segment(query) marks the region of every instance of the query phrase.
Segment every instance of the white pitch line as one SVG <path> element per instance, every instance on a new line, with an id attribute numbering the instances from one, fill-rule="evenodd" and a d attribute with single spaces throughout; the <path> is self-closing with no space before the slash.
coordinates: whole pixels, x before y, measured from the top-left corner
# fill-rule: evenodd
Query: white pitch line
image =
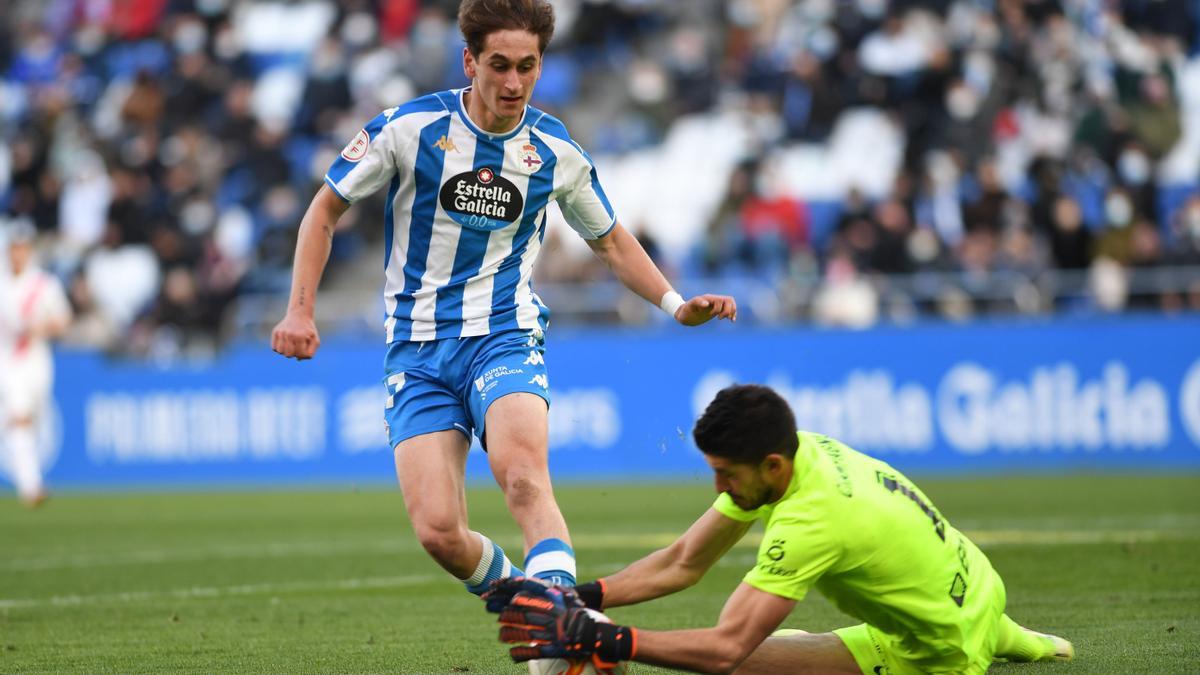
<path id="1" fill-rule="evenodd" d="M 965 534 L 978 545 L 985 548 L 1021 545 L 1064 545 L 1122 543 L 1135 543 L 1200 539 L 1200 531 L 1172 529 L 1029 529 L 1008 528 L 1004 529 L 966 529 Z M 573 537 L 576 550 L 626 548 L 662 548 L 674 542 L 680 535 L 669 533 L 643 533 L 639 534 L 617 534 L 585 535 Z M 762 532 L 750 532 L 736 544 L 734 548 L 753 548 L 758 546 L 762 539 Z"/>
<path id="2" fill-rule="evenodd" d="M 0 569 L 30 571 L 66 567 L 90 567 L 103 564 L 158 563 L 217 557 L 242 558 L 307 555 L 311 556 L 342 555 L 369 551 L 389 553 L 416 549 L 416 543 L 406 540 L 385 542 L 299 542 L 241 547 L 225 546 L 191 551 L 161 550 L 135 551 L 112 555 L 86 555 L 6 561 Z M 92 604 L 206 598 L 379 588 L 398 588 L 435 580 L 442 575 L 411 575 L 403 576 L 356 578 L 330 581 L 309 581 L 251 584 L 216 587 L 194 587 L 157 591 L 134 591 L 87 595 L 65 595 L 40 598 L 0 598 L 0 610 L 53 606 L 58 607 Z M 1068 545 L 1191 540 L 1200 538 L 1200 532 L 1179 530 L 1053 530 L 996 529 L 967 531 L 969 538 L 984 548 L 1024 545 Z M 671 533 L 582 535 L 573 538 L 578 549 L 650 549 L 663 547 L 673 542 L 678 535 Z M 736 544 L 734 548 L 753 549 L 761 542 L 761 533 L 752 532 Z"/>
<path id="3" fill-rule="evenodd" d="M 106 566 L 170 564 L 188 561 L 223 560 L 247 560 L 283 557 L 333 557 L 366 554 L 390 555 L 420 551 L 417 541 L 404 538 L 379 541 L 308 541 L 237 545 L 229 544 L 187 549 L 153 549 L 104 553 L 83 553 L 0 560 L 0 572 L 33 572 L 57 569 L 87 569 Z M 972 541 L 984 548 L 1021 545 L 1068 545 L 1190 540 L 1200 538 L 1200 531 L 1176 529 L 1034 529 L 1007 528 L 1003 529 L 970 529 L 965 532 Z M 652 532 L 632 534 L 579 534 L 572 537 L 577 550 L 654 549 L 668 546 L 678 538 L 678 533 Z M 741 548 L 756 548 L 761 540 L 761 532 L 751 532 L 734 546 Z M 508 549 L 520 549 L 520 542 L 509 537 L 496 540 Z"/>
<path id="4" fill-rule="evenodd" d="M 122 603 L 167 600 L 207 599 L 234 596 L 271 595 L 303 592 L 398 588 L 432 581 L 441 577 L 432 575 L 410 575 L 403 576 L 357 578 L 326 581 L 310 581 L 250 584 L 219 587 L 194 587 L 156 591 L 134 591 L 87 595 L 66 595 L 41 598 L 22 598 L 0 599 L 0 609 L 34 608 L 48 606 L 62 607 L 89 604 Z"/>
<path id="5" fill-rule="evenodd" d="M 14 559 L 0 562 L 0 571 L 34 571 L 134 564 L 159 564 L 212 559 L 239 559 L 265 557 L 315 557 L 344 555 L 350 553 L 375 553 L 386 554 L 418 550 L 416 542 L 392 541 L 321 541 L 262 543 L 241 545 L 229 544 L 187 549 L 155 549 L 101 553 L 77 553 Z"/>
<path id="6" fill-rule="evenodd" d="M 1161 541 L 1176 541 L 1200 538 L 1200 533 L 1175 530 L 1143 530 L 1135 529 L 1113 530 L 1041 530 L 999 529 L 994 530 L 966 531 L 967 537 L 982 548 L 1022 545 L 1063 545 L 1125 543 L 1141 543 Z"/>

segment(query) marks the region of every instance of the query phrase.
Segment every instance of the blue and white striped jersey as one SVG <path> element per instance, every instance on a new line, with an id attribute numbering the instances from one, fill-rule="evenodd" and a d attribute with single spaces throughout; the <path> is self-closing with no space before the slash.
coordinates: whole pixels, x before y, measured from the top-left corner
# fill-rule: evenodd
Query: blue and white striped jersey
<path id="1" fill-rule="evenodd" d="M 569 136 L 562 122 L 528 105 L 516 129 L 498 136 L 479 129 L 465 113 L 462 89 L 427 95 L 377 115 L 345 148 L 326 174 L 326 181 L 341 198 L 352 203 L 388 185 L 385 215 L 385 324 L 387 343 L 482 335 L 508 329 L 545 329 L 550 311 L 532 290 L 532 268 L 545 233 L 547 204 L 556 199 L 569 225 L 587 240 L 602 237 L 615 225 L 615 214 L 600 185 L 591 159 Z"/>

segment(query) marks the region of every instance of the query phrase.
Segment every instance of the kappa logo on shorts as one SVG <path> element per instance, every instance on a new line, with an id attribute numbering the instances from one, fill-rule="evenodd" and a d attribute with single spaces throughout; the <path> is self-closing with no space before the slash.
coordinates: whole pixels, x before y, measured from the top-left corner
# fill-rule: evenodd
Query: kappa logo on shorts
<path id="1" fill-rule="evenodd" d="M 528 382 L 531 384 L 536 384 L 544 389 L 548 389 L 548 379 L 547 375 L 543 374 L 537 374 Z"/>
<path id="2" fill-rule="evenodd" d="M 544 357 L 539 351 L 535 350 L 530 352 L 529 356 L 527 358 L 523 363 L 525 365 L 544 365 Z"/>

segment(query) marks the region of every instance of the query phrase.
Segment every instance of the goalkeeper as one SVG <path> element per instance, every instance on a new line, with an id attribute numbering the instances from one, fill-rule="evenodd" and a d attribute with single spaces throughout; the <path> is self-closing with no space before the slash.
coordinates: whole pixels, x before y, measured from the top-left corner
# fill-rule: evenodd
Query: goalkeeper
<path id="1" fill-rule="evenodd" d="M 520 579 L 501 580 L 486 597 L 490 611 L 500 612 L 502 641 L 523 644 L 510 650 L 515 661 L 559 657 L 589 659 L 599 665 L 628 660 L 709 673 L 983 673 L 998 657 L 1014 661 L 1070 660 L 1075 652 L 1068 640 L 1023 629 L 1005 614 L 1006 587 L 984 554 L 949 522 L 911 481 L 888 465 L 822 435 L 796 431 L 793 414 L 781 396 L 762 386 L 740 385 L 721 390 L 698 421 L 693 435 L 714 473 L 718 497 L 714 505 L 675 542 L 608 577 L 571 590 Z M 715 627 L 661 632 L 594 622 L 582 607 L 609 608 L 655 599 L 694 585 L 748 530 L 755 519 L 766 524 L 756 563 L 727 601 Z M 865 623 L 823 634 L 776 629 L 813 586 L 845 612 Z"/>

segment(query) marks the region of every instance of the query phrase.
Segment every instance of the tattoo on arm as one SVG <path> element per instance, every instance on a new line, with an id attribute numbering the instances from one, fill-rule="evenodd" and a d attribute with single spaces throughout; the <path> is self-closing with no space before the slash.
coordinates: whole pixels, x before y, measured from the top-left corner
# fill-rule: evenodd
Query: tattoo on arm
<path id="1" fill-rule="evenodd" d="M 298 301 L 298 305 L 302 307 L 305 306 L 305 298 L 308 290 L 303 285 L 300 289 Z"/>

